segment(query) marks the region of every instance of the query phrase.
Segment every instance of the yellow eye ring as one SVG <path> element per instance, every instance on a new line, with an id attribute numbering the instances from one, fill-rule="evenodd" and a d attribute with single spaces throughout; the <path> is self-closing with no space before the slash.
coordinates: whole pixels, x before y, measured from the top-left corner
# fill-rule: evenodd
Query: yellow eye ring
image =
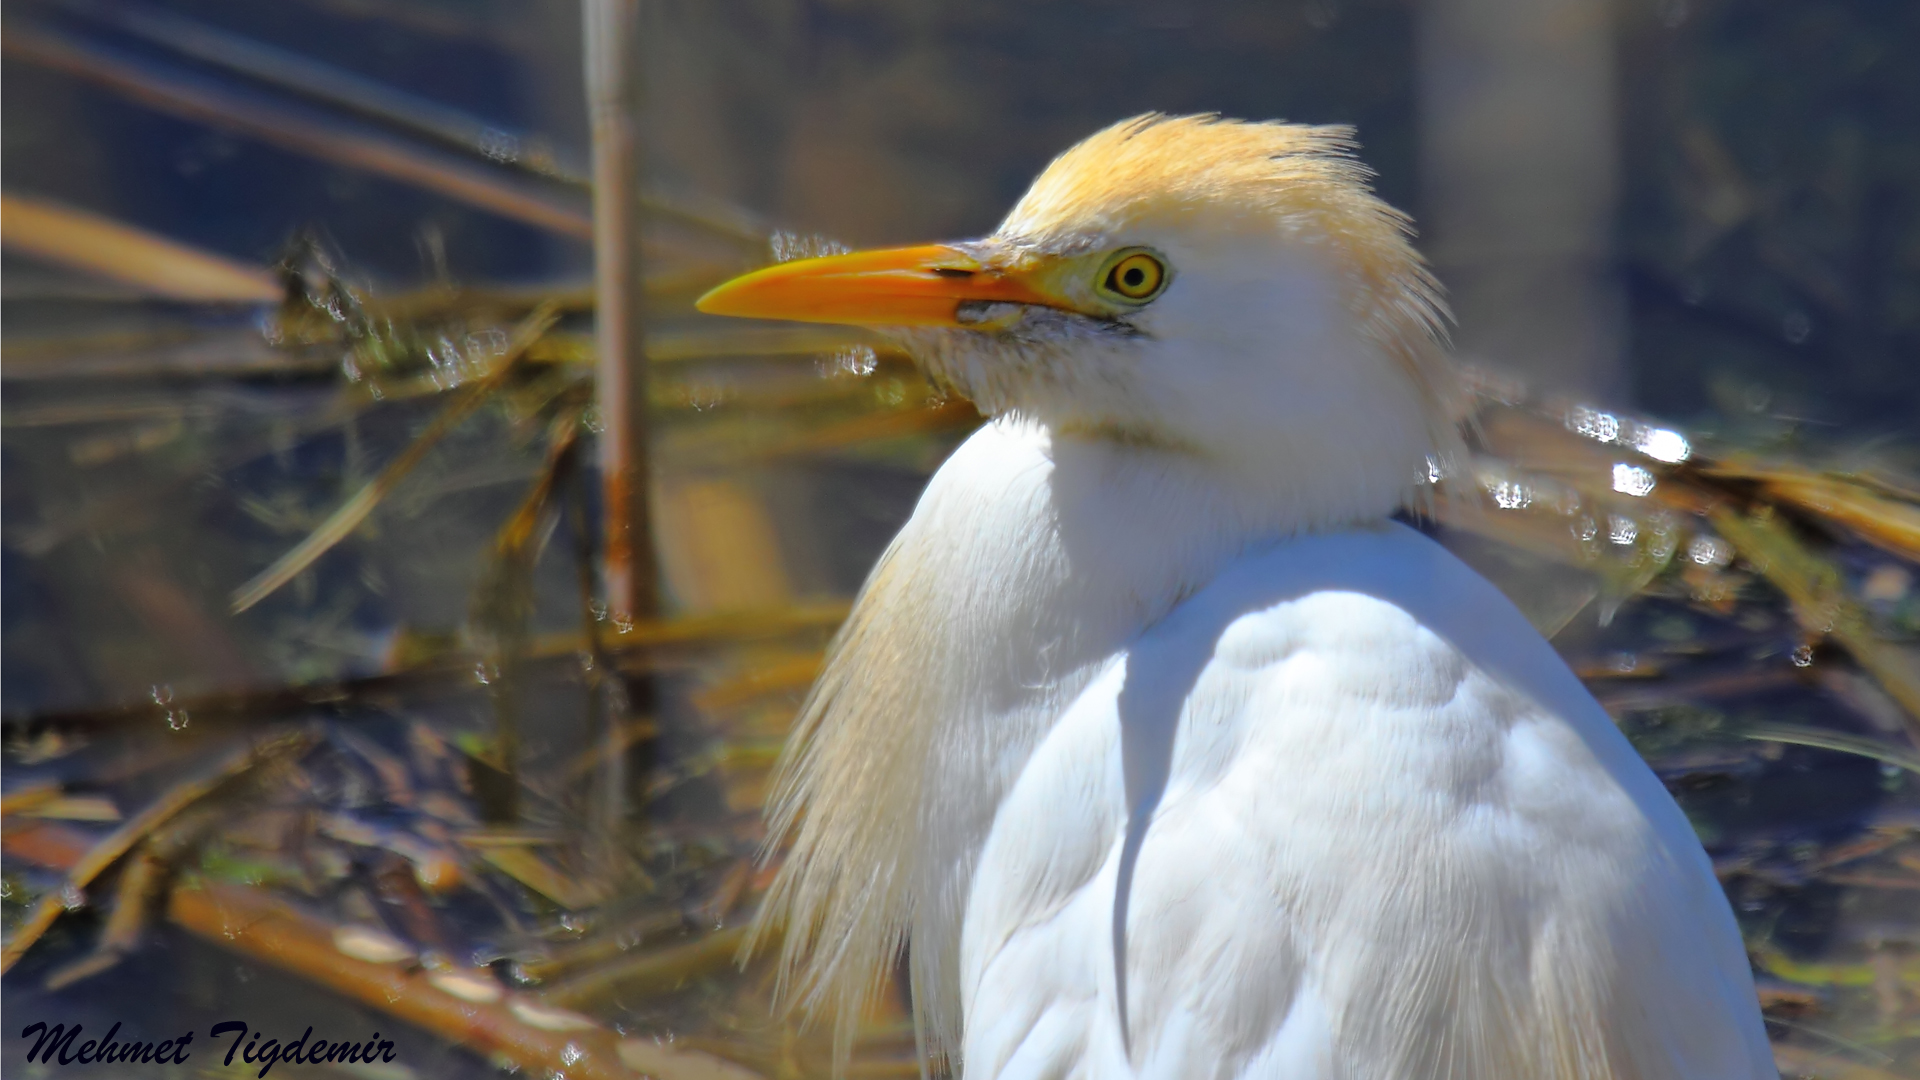
<path id="1" fill-rule="evenodd" d="M 1122 255 L 1112 262 L 1100 280 L 1100 290 L 1130 304 L 1140 304 L 1152 299 L 1165 287 L 1169 276 L 1165 264 L 1152 253 L 1136 250 Z"/>

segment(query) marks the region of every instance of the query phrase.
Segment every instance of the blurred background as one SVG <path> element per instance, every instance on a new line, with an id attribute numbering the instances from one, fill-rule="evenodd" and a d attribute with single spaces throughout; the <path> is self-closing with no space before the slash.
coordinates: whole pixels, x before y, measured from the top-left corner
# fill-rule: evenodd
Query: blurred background
<path id="1" fill-rule="evenodd" d="M 0 708 L 4 708 L 9 1016 L 205 1028 L 244 1000 L 266 1024 L 402 1031 L 401 1075 L 466 1075 L 502 1064 L 695 1076 L 824 1074 L 818 1038 L 771 1020 L 762 973 L 728 963 L 765 872 L 752 864 L 768 765 L 844 606 L 943 455 L 978 419 L 883 348 L 848 331 L 734 327 L 694 315 L 690 299 L 728 274 L 799 253 L 985 234 L 1055 152 L 1116 119 L 1151 110 L 1354 125 L 1382 195 L 1413 214 L 1457 313 L 1456 349 L 1483 386 L 1478 485 L 1506 517 L 1431 526 L 1509 590 L 1615 712 L 1695 819 L 1742 914 L 1789 1075 L 1920 1076 L 1920 682 L 1915 485 L 1920 384 L 1920 6 L 1903 0 L 1136 0 L 895 4 L 860 0 L 642 0 L 635 40 L 653 523 L 663 603 L 632 617 L 602 595 L 593 306 L 594 228 L 581 6 L 568 0 L 10 0 L 0 38 L 0 409 Z M 871 1026 L 865 1075 L 918 1075 L 898 1010 Z M 499 1046 L 453 1019 L 467 1006 L 492 1010 Z M 266 937 L 205 944 L 239 920 Z"/>
<path id="2" fill-rule="evenodd" d="M 857 243 L 984 233 L 1054 152 L 1115 119 L 1151 109 L 1356 125 L 1383 195 L 1414 214 L 1455 298 L 1464 353 L 1681 420 L 1767 396 L 1771 407 L 1819 423 L 1900 427 L 1920 411 L 1917 134 L 1920 76 L 1900 60 L 1920 32 L 1912 5 L 1878 0 L 1760 4 L 1720 0 L 1485 0 L 912 5 L 767 2 L 644 6 L 645 166 L 652 186 L 733 206 L 785 227 Z M 84 56 L 37 37 L 7 47 L 6 178 L 10 193 L 48 195 L 243 261 L 271 262 L 297 229 L 319 229 L 364 277 L 394 288 L 445 274 L 466 282 L 579 280 L 592 268 L 581 239 L 408 174 L 404 166 L 326 153 L 276 119 L 289 109 L 385 107 L 566 175 L 584 176 L 588 157 L 578 11 L 563 3 L 374 5 L 330 2 L 17 5 L 38 30 L 85 35 Z M 192 92 L 212 86 L 261 101 L 251 123 L 215 117 Z M 10 253 L 11 296 L 52 288 Z"/>

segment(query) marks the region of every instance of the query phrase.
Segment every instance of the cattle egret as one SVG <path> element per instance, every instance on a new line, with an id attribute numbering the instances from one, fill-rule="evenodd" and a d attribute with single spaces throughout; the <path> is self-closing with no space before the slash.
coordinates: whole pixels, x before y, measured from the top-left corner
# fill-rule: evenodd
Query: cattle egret
<path id="1" fill-rule="evenodd" d="M 707 313 L 863 325 L 900 342 L 932 376 L 992 417 L 940 469 L 869 579 L 798 722 L 770 811 L 772 836 L 789 848 L 761 919 L 785 926 L 783 971 L 801 1001 L 837 1011 L 841 1042 L 904 948 L 924 1051 L 969 1078 L 1257 1077 L 1302 1080 L 1775 1079 L 1742 940 L 1704 852 L 1672 799 L 1564 663 L 1494 587 L 1418 532 L 1389 520 L 1458 456 L 1458 393 L 1439 341 L 1443 305 L 1401 215 L 1373 196 L 1346 129 L 1150 114 L 1101 131 L 1053 161 L 995 233 L 981 240 L 830 256 L 769 267 L 716 288 L 698 304 Z"/>

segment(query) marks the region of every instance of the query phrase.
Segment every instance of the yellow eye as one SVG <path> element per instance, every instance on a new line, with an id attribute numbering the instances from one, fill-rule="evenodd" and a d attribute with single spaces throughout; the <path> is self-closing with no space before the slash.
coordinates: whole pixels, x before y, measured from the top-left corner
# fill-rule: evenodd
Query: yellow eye
<path id="1" fill-rule="evenodd" d="M 1154 255 L 1140 251 L 1136 251 L 1122 257 L 1112 264 L 1101 283 L 1103 290 L 1127 301 L 1138 303 L 1151 299 L 1162 289 L 1167 279 L 1166 266 Z"/>

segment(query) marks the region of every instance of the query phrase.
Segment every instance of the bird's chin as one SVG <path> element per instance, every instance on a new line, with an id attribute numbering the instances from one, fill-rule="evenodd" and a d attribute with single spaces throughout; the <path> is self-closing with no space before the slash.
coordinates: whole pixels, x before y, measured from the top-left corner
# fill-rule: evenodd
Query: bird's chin
<path id="1" fill-rule="evenodd" d="M 946 391 L 968 399 L 986 415 L 996 416 L 1015 411 L 1030 412 L 1037 397 L 1055 397 L 1068 379 L 1072 357 L 1051 334 L 1034 332 L 1035 321 L 1046 321 L 1047 310 L 1017 304 L 983 303 L 961 305 L 961 320 L 965 328 L 893 328 L 882 331 L 909 354 L 934 383 Z"/>
<path id="2" fill-rule="evenodd" d="M 1015 305 L 991 305 L 1016 308 L 1009 325 L 983 325 L 980 329 L 900 328 L 886 331 L 941 389 L 971 401 L 987 417 L 1021 415 L 1062 433 L 1151 432 L 1161 427 L 1140 412 L 1135 369 L 1147 340 L 1136 333 L 1117 333 L 1091 320 L 1052 309 Z M 1156 438 L 1128 436 L 1124 442 L 1162 442 Z"/>
<path id="3" fill-rule="evenodd" d="M 1028 305 L 1014 303 L 990 301 L 965 301 L 958 304 L 954 320 L 970 331 L 979 332 L 998 332 L 1010 330 L 1026 320 L 1031 309 Z"/>
<path id="4" fill-rule="evenodd" d="M 915 328 L 876 328 L 879 335 L 897 344 L 941 392 L 967 399 L 988 416 L 997 415 L 1002 409 L 995 407 L 1003 390 L 990 373 L 991 363 L 987 354 L 998 350 L 985 342 L 994 335 L 992 331 Z"/>

